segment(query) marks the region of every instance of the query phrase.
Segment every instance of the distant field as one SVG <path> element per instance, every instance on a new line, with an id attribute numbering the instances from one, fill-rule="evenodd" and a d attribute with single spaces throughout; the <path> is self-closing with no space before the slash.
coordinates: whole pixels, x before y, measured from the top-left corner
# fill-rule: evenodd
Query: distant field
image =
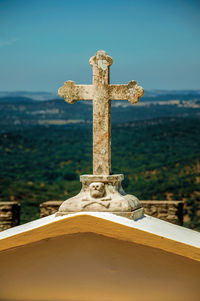
<path id="1" fill-rule="evenodd" d="M 125 179 L 123 186 L 128 193 L 134 194 L 141 199 L 155 199 L 159 200 L 168 199 L 185 200 L 187 205 L 185 211 L 185 225 L 191 228 L 200 229 L 200 137 L 199 133 L 200 125 L 200 119 L 180 118 L 162 118 L 149 121 L 143 121 L 133 122 L 126 125 L 115 124 L 112 128 L 112 169 L 114 173 L 125 173 Z M 0 136 L 0 167 L 1 171 L 0 182 L 0 201 L 17 200 L 22 203 L 22 223 L 32 220 L 39 217 L 39 203 L 50 200 L 64 200 L 80 191 L 79 174 L 92 173 L 92 133 L 91 128 L 72 128 L 61 126 L 53 126 L 47 127 L 36 126 L 29 128 L 3 130 Z"/>
<path id="2" fill-rule="evenodd" d="M 0 131 L 6 131 L 26 128 L 40 125 L 45 126 L 57 125 L 76 126 L 90 126 L 92 123 L 92 102 L 84 102 L 80 101 L 72 105 L 67 103 L 61 98 L 40 101 L 32 99 L 26 96 L 35 96 L 26 92 L 25 96 L 4 96 L 0 97 Z M 124 123 L 122 124 L 144 120 L 149 120 L 157 118 L 181 117 L 188 118 L 200 118 L 200 92 L 198 91 L 194 92 L 188 91 L 188 93 L 157 94 L 152 92 L 149 96 L 144 96 L 137 104 L 133 105 L 126 101 L 112 101 L 112 124 Z M 34 97 L 48 97 L 44 94 L 38 94 Z"/>

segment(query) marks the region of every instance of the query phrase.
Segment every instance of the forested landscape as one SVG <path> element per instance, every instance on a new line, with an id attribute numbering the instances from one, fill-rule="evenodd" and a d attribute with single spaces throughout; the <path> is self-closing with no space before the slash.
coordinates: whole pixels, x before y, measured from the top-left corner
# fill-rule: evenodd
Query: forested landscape
<path id="1" fill-rule="evenodd" d="M 124 173 L 125 177 L 123 185 L 127 193 L 135 194 L 140 200 L 182 200 L 186 201 L 185 212 L 185 226 L 194 229 L 200 229 L 200 194 L 199 190 L 200 182 L 200 120 L 196 118 L 167 117 L 148 120 L 136 121 L 128 123 L 115 123 L 112 128 L 112 173 Z M 35 126 L 15 129 L 2 129 L 0 136 L 0 167 L 1 171 L 0 182 L 0 201 L 15 200 L 21 202 L 21 224 L 39 218 L 39 204 L 45 201 L 54 200 L 64 200 L 79 192 L 81 186 L 79 180 L 80 174 L 92 173 L 92 131 L 91 126 Z"/>

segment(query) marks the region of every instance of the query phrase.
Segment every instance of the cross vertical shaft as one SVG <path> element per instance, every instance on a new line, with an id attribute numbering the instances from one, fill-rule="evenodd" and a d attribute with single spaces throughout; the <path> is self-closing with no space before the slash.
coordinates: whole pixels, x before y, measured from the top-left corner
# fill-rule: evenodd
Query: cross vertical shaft
<path id="1" fill-rule="evenodd" d="M 109 68 L 112 63 L 112 59 L 103 51 L 98 51 L 98 53 L 90 59 L 90 63 L 93 68 L 93 84 L 94 88 L 93 103 L 93 175 L 109 175 L 111 171 L 111 101 L 108 94 L 109 76 Z"/>

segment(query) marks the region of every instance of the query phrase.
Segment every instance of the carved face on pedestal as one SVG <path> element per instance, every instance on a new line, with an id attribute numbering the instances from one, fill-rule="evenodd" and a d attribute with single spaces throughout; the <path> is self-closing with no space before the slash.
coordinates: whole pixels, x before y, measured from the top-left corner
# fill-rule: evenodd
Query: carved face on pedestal
<path id="1" fill-rule="evenodd" d="M 90 196 L 93 198 L 100 198 L 104 196 L 105 192 L 105 188 L 104 183 L 98 182 L 94 183 L 91 183 L 89 186 L 90 192 Z"/>

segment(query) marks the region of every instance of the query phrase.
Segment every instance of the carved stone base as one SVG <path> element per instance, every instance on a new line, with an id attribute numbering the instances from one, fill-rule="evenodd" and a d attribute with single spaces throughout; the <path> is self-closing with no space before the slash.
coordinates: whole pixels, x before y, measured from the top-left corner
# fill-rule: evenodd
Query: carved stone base
<path id="1" fill-rule="evenodd" d="M 79 212 L 83 211 L 96 212 L 109 212 L 118 215 L 124 216 L 131 219 L 137 219 L 143 216 L 143 209 L 141 204 L 135 196 L 125 193 L 121 185 L 121 182 L 125 177 L 121 174 L 117 175 L 84 175 L 80 176 L 80 180 L 82 183 L 82 188 L 79 194 L 72 198 L 68 199 L 62 203 L 56 215 L 57 216 L 62 216 L 71 213 Z"/>
<path id="2" fill-rule="evenodd" d="M 124 217 L 132 220 L 136 220 L 142 217 L 143 217 L 144 213 L 144 209 L 142 208 L 129 212 L 107 212 L 105 213 L 109 213 Z M 77 212 L 60 212 L 58 211 L 55 216 L 57 217 L 58 216 L 62 216 L 74 213 L 78 213 L 81 211 Z M 85 211 L 84 209 L 84 212 L 90 212 L 92 211 Z M 94 211 L 92 212 L 97 212 L 98 211 Z"/>

